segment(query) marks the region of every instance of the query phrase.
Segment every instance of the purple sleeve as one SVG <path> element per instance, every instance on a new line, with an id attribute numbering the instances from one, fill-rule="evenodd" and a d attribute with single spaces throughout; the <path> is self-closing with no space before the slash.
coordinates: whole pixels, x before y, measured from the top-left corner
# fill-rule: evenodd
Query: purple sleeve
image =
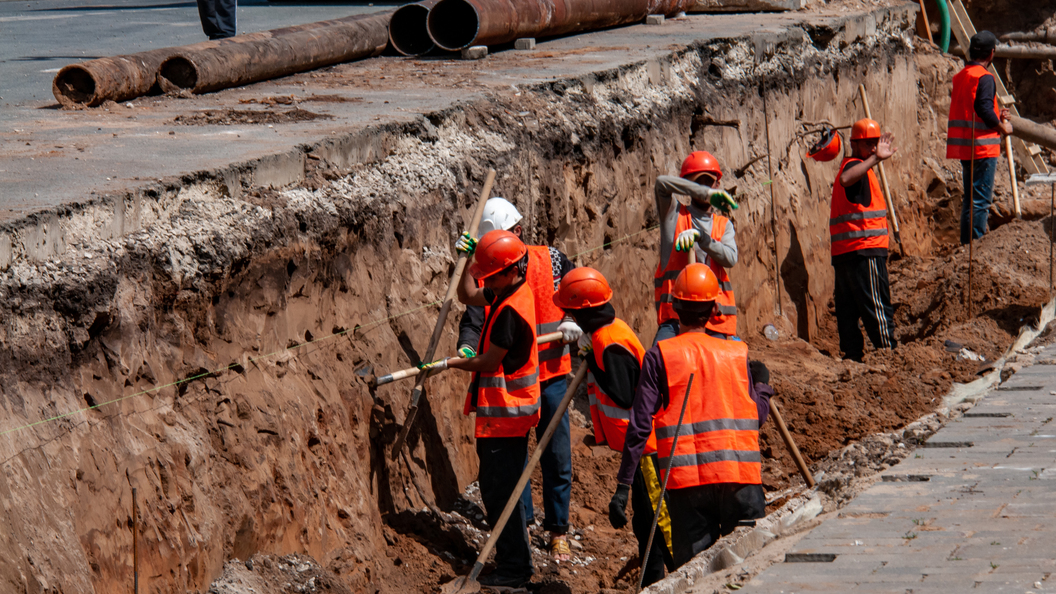
<path id="1" fill-rule="evenodd" d="M 753 379 L 750 366 L 748 370 L 749 390 L 750 396 L 756 402 L 760 429 L 768 418 L 770 409 L 770 399 L 774 394 L 772 386 L 768 384 L 760 382 L 756 383 Z"/>
<path id="2" fill-rule="evenodd" d="M 634 474 L 653 428 L 652 423 L 654 415 L 659 411 L 662 400 L 662 389 L 666 388 L 666 372 L 658 347 L 653 346 L 644 356 L 640 377 L 630 415 L 621 462 L 617 477 L 619 483 L 628 485 L 632 483 Z"/>

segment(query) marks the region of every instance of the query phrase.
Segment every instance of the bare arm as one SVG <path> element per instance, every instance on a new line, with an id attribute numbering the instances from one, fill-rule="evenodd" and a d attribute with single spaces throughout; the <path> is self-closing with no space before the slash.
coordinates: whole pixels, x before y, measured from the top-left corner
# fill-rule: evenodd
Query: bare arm
<path id="1" fill-rule="evenodd" d="M 484 306 L 490 305 L 485 298 L 483 288 L 478 287 L 478 283 L 469 272 L 468 264 L 463 270 L 462 276 L 457 287 L 457 297 L 460 302 L 467 305 Z"/>
<path id="2" fill-rule="evenodd" d="M 886 133 L 880 137 L 877 148 L 874 154 L 851 167 L 845 169 L 840 175 L 839 182 L 844 188 L 855 184 L 867 175 L 869 170 L 877 164 L 893 156 L 898 149 L 892 146 L 892 134 Z"/>
<path id="3" fill-rule="evenodd" d="M 498 369 L 507 353 L 508 349 L 501 348 L 492 343 L 488 345 L 487 350 L 483 353 L 475 357 L 464 359 L 451 359 L 447 362 L 449 367 L 466 371 L 475 372 L 493 372 Z"/>

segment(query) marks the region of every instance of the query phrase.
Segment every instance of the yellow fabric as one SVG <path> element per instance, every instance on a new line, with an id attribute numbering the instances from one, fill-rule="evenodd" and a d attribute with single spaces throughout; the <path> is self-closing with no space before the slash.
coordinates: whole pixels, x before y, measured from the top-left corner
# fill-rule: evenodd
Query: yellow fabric
<path id="1" fill-rule="evenodd" d="M 652 509 L 655 510 L 660 497 L 662 487 L 659 480 L 659 474 L 654 466 L 654 457 L 650 456 L 642 456 L 640 463 L 640 469 L 642 473 L 651 504 Z M 659 518 L 657 525 L 663 535 L 668 551 L 672 551 L 671 536 L 671 520 L 665 503 L 660 509 Z"/>

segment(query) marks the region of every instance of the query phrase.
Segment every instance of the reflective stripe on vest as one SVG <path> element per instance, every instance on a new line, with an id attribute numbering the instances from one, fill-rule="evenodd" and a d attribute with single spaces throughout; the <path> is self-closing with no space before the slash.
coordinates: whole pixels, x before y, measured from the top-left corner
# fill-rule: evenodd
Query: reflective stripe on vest
<path id="1" fill-rule="evenodd" d="M 598 385 L 593 372 L 589 372 L 587 388 L 596 444 L 606 444 L 618 453 L 623 451 L 626 433 L 630 419 L 630 410 L 622 408 Z M 640 365 L 645 352 L 644 347 L 629 326 L 620 319 L 614 319 L 612 323 L 597 329 L 591 335 L 594 363 L 600 373 L 605 373 L 604 364 L 604 352 L 608 347 L 617 346 L 625 349 L 635 357 Z M 645 456 L 656 451 L 655 436 L 650 435 L 644 451 Z"/>
<path id="2" fill-rule="evenodd" d="M 979 80 L 985 76 L 992 76 L 982 65 L 972 64 L 962 69 L 953 79 L 948 125 L 946 158 L 966 161 L 975 158 L 987 158 L 996 157 L 1001 154 L 1001 135 L 997 129 L 988 128 L 975 111 L 975 101 Z M 993 107 L 995 116 L 999 117 L 1000 111 L 995 89 L 994 103 Z"/>
<path id="3" fill-rule="evenodd" d="M 538 379 L 538 351 L 534 329 L 536 325 L 535 314 L 535 299 L 526 281 L 511 295 L 489 310 L 477 351 L 482 355 L 491 347 L 490 335 L 496 321 L 505 308 L 513 308 L 533 330 L 529 335 L 517 338 L 530 342 L 529 356 L 524 365 L 512 373 L 505 374 L 501 362 L 494 372 L 480 372 L 475 375 L 466 398 L 464 414 L 476 413 L 475 437 L 523 437 L 530 429 L 538 424 L 540 416 L 540 389 Z"/>
<path id="4" fill-rule="evenodd" d="M 870 203 L 864 206 L 850 202 L 846 196 L 846 190 L 839 181 L 844 170 L 852 160 L 857 162 L 861 159 L 849 157 L 843 160 L 833 186 L 829 223 L 831 246 L 831 254 L 835 256 L 863 249 L 882 248 L 886 249 L 888 245 L 887 209 L 879 182 L 875 173 L 870 169 L 867 173 L 865 186 L 870 194 Z"/>
<path id="5" fill-rule="evenodd" d="M 688 264 L 688 253 L 675 250 L 672 242 L 672 250 L 668 257 L 666 268 L 661 269 L 659 263 L 654 276 L 654 303 L 658 316 L 658 324 L 678 319 L 671 304 L 674 300 L 671 294 L 674 282 L 678 275 Z M 716 301 L 716 313 L 707 324 L 708 329 L 730 335 L 735 335 L 737 331 L 736 302 L 732 284 L 725 268 L 709 257 L 705 257 L 705 261 L 716 275 L 720 285 L 720 294 Z M 686 206 L 680 205 L 674 236 L 676 238 L 680 233 L 693 227 L 692 216 Z M 713 240 L 721 242 L 729 219 L 721 215 L 712 214 L 712 227 L 710 235 Z"/>
<path id="6" fill-rule="evenodd" d="M 672 456 L 674 463 L 668 485 L 669 490 L 720 483 L 761 484 L 761 458 L 759 449 L 758 408 L 749 393 L 747 347 L 743 342 L 722 340 L 697 332 L 688 332 L 658 343 L 668 382 L 669 403 L 654 418 L 660 468 L 665 468 Z M 690 374 L 695 374 L 676 451 L 672 452 L 675 434 Z"/>
<path id="7" fill-rule="evenodd" d="M 529 262 L 526 283 L 531 286 L 535 299 L 536 330 L 537 336 L 555 332 L 565 316 L 564 312 L 553 303 L 555 288 L 560 279 L 553 275 L 553 264 L 548 246 L 528 246 Z M 556 377 L 562 377 L 571 372 L 570 346 L 560 341 L 539 346 L 539 381 L 544 382 Z"/>

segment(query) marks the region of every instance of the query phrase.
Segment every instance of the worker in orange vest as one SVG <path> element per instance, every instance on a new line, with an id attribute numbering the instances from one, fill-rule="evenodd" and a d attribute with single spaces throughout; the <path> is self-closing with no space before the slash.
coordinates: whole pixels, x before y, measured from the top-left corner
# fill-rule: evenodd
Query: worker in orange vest
<path id="1" fill-rule="evenodd" d="M 559 282 L 574 266 L 567 256 L 555 248 L 544 246 L 527 246 L 529 260 L 527 280 L 536 298 L 536 333 L 540 335 L 561 331 L 564 340 L 539 346 L 541 405 L 541 415 L 536 437 L 540 439 L 567 390 L 567 376 L 571 371 L 570 343 L 574 343 L 584 334 L 578 325 L 555 305 L 552 298 Z M 554 559 L 562 561 L 571 559 L 571 550 L 567 540 L 572 477 L 570 421 L 566 411 L 541 458 L 542 491 L 545 514 L 542 528 L 550 532 L 550 552 Z M 493 197 L 486 202 L 479 228 L 480 236 L 497 229 L 509 231 L 519 238 L 523 238 L 522 216 L 513 204 L 501 197 Z M 486 314 L 485 308 L 469 304 L 462 318 L 458 342 L 460 354 L 470 357 L 479 338 Z M 528 523 L 535 521 L 530 481 L 522 495 Z M 476 240 L 464 232 L 456 244 L 456 251 L 472 254 Z"/>
<path id="2" fill-rule="evenodd" d="M 535 298 L 525 277 L 529 261 L 527 248 L 521 240 L 508 231 L 494 230 L 482 237 L 473 258 L 458 287 L 459 300 L 467 304 L 490 307 L 475 357 L 463 359 L 445 359 L 425 365 L 423 369 L 443 370 L 449 367 L 474 372 L 465 403 L 465 414 L 476 413 L 475 426 L 476 447 L 479 459 L 478 479 L 481 496 L 490 525 L 495 526 L 520 477 L 528 452 L 528 432 L 540 422 L 539 362 L 536 341 Z M 479 581 L 488 586 L 520 588 L 530 581 L 533 571 L 525 508 L 519 499 L 517 505 L 496 543 L 495 571 Z M 473 279 L 484 281 L 482 290 Z"/>
<path id="3" fill-rule="evenodd" d="M 611 302 L 613 292 L 604 276 L 594 268 L 582 267 L 569 272 L 563 279 L 553 299 L 555 304 L 573 317 L 585 333 L 579 342 L 581 355 L 589 366 L 587 385 L 595 442 L 600 445 L 607 445 L 616 452 L 622 452 L 632 404 L 645 350 L 636 335 L 626 323 L 617 317 Z M 645 558 L 645 550 L 656 504 L 659 500 L 661 488 L 657 463 L 655 438 L 650 436 L 639 467 L 634 472 L 630 501 L 634 510 L 632 528 L 637 539 L 640 558 Z M 644 586 L 663 579 L 666 569 L 674 569 L 669 547 L 671 530 L 670 516 L 664 506 L 658 526 L 660 533 L 656 536 L 644 573 Z M 627 522 L 626 515 L 611 519 L 614 528 L 622 528 Z"/>
<path id="4" fill-rule="evenodd" d="M 736 527 L 740 520 L 764 517 L 765 499 L 761 483 L 761 454 L 759 448 L 759 428 L 767 417 L 772 390 L 767 384 L 770 374 L 760 362 L 749 363 L 746 343 L 717 338 L 707 326 L 722 290 L 711 267 L 700 263 L 687 266 L 677 277 L 672 288 L 672 305 L 680 321 L 680 333 L 675 337 L 659 341 L 643 357 L 641 374 L 631 413 L 617 479 L 619 484 L 610 504 L 610 517 L 622 515 L 635 471 L 654 431 L 662 478 L 671 462 L 671 475 L 667 485 L 667 502 L 672 523 L 672 549 L 675 565 L 680 566 Z M 672 451 L 676 430 L 679 434 L 676 451 Z M 690 374 L 695 375 L 686 400 Z M 684 400 L 686 404 L 681 426 L 679 422 Z"/>
<path id="5" fill-rule="evenodd" d="M 678 319 L 671 307 L 671 287 L 675 278 L 687 266 L 689 250 L 696 250 L 696 260 L 709 266 L 718 278 L 721 289 L 714 318 L 707 323 L 709 328 L 728 337 L 735 337 L 737 332 L 736 306 L 733 288 L 726 270 L 737 264 L 738 252 L 734 227 L 731 220 L 715 211 L 720 210 L 725 212 L 736 205 L 727 193 L 719 189 L 722 172 L 717 159 L 706 151 L 696 151 L 687 156 L 682 164 L 679 177 L 663 175 L 658 177 L 655 184 L 655 198 L 661 226 L 660 259 L 654 276 L 655 306 L 658 316 L 658 329 L 654 342 L 675 336 L 678 332 Z M 671 196 L 676 193 L 691 197 L 688 204 L 681 204 Z"/>
<path id="6" fill-rule="evenodd" d="M 859 325 L 860 319 L 875 348 L 895 348 L 894 325 L 887 268 L 888 246 L 887 206 L 876 174 L 872 169 L 876 164 L 893 156 L 898 149 L 893 146 L 891 133 L 882 134 L 879 123 L 870 119 L 862 119 L 853 124 L 851 136 L 852 156 L 843 159 L 833 186 L 829 221 L 832 263 L 835 271 L 834 298 L 840 345 L 846 359 L 861 361 L 864 354 L 864 343 Z"/>
<path id="7" fill-rule="evenodd" d="M 988 71 L 993 59 L 998 39 L 992 33 L 984 30 L 971 37 L 968 53 L 969 59 L 966 65 L 953 79 L 949 116 L 946 158 L 961 160 L 964 190 L 961 213 L 960 242 L 965 245 L 973 238 L 979 238 L 987 232 L 988 215 L 992 201 L 997 158 L 1001 155 L 1002 135 L 1010 135 L 1013 131 L 1008 109 L 999 108 L 996 92 L 996 80 Z"/>

